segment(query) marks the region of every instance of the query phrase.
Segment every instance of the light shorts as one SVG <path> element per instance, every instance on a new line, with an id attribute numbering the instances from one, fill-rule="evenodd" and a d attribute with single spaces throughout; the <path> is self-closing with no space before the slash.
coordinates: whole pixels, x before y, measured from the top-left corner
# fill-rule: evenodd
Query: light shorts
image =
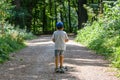
<path id="1" fill-rule="evenodd" d="M 64 50 L 55 50 L 55 57 L 60 56 L 64 54 Z"/>

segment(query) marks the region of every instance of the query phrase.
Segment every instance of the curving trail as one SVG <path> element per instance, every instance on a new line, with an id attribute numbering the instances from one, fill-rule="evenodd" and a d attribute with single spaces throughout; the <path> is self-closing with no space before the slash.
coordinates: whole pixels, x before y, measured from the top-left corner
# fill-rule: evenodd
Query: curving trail
<path id="1" fill-rule="evenodd" d="M 28 47 L 25 48 L 15 54 L 12 54 L 12 59 L 9 61 L 3 64 L 0 64 L 0 80 L 119 80 L 118 78 L 114 76 L 115 74 L 109 66 L 108 67 L 109 63 L 106 61 L 105 61 L 103 57 L 95 54 L 94 53 L 83 46 L 75 42 L 71 39 L 67 44 L 67 49 L 65 53 L 65 60 L 64 65 L 68 66 L 69 71 L 64 74 L 54 73 L 54 50 L 53 43 L 50 38 L 52 36 L 41 36 L 37 39 L 35 39 L 27 42 Z"/>

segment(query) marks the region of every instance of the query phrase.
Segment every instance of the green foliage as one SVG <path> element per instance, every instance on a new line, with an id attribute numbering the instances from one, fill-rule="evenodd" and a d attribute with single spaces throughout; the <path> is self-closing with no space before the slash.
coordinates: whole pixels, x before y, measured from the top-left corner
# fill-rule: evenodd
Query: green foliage
<path id="1" fill-rule="evenodd" d="M 14 39 L 17 38 L 17 40 L 21 41 L 21 42 L 27 39 L 32 39 L 36 37 L 30 32 L 27 32 L 26 29 L 21 29 L 18 27 L 14 27 L 9 24 L 6 23 L 4 26 L 4 28 L 5 34 L 10 36 L 14 38 Z"/>
<path id="2" fill-rule="evenodd" d="M 94 11 L 92 10 L 94 9 L 86 5 L 83 6 L 87 9 L 88 18 L 88 22 L 93 22 L 93 17 L 94 19 L 96 15 Z"/>
<path id="3" fill-rule="evenodd" d="M 5 37 L 0 37 L 0 63 L 1 63 L 9 59 L 9 53 L 13 52 L 14 51 L 18 50 L 24 47 L 25 46 L 23 42 L 20 42 L 9 36 L 3 36 Z"/>
<path id="4" fill-rule="evenodd" d="M 18 0 L 15 2 L 12 3 L 16 6 L 15 7 L 14 9 L 11 9 L 11 15 L 9 19 L 9 21 L 10 23 L 15 25 L 15 26 L 19 25 L 22 29 L 26 27 L 27 29 L 27 31 L 31 31 L 35 34 L 50 33 L 51 33 L 56 29 L 55 25 L 56 27 L 56 22 L 59 21 L 63 21 L 64 23 L 65 30 L 68 32 L 76 32 L 78 25 L 78 2 L 75 0 Z M 85 3 L 86 1 L 87 0 L 83 1 L 81 1 Z M 70 6 L 70 10 L 69 12 L 69 8 Z"/>
<path id="5" fill-rule="evenodd" d="M 11 52 L 18 50 L 24 47 L 25 47 L 24 40 L 27 39 L 31 39 L 35 37 L 30 33 L 26 33 L 26 31 L 24 30 L 22 30 L 18 28 L 15 29 L 14 27 L 6 23 L 5 25 L 4 23 L 4 35 L 3 33 L 0 37 L 0 63 L 1 63 L 9 59 L 10 58 L 9 55 Z M 1 32 L 1 28 L 0 30 Z"/>
<path id="6" fill-rule="evenodd" d="M 112 59 L 113 61 L 112 62 L 115 67 L 120 68 L 120 47 L 117 47 L 115 51 L 112 56 L 114 59 Z"/>
<path id="7" fill-rule="evenodd" d="M 105 7 L 104 10 L 104 15 L 100 16 L 98 19 L 98 21 L 95 21 L 91 24 L 86 24 L 86 27 L 79 31 L 78 30 L 78 34 L 76 40 L 77 41 L 82 43 L 89 47 L 91 49 L 97 51 L 95 52 L 103 55 L 105 56 L 105 57 L 110 59 L 114 66 L 120 68 L 120 25 L 119 27 L 120 23 L 120 0 L 116 1 L 118 2 L 114 2 L 114 6 L 109 5 L 105 4 L 104 7 Z"/>
<path id="8" fill-rule="evenodd" d="M 4 22 L 6 18 L 10 17 L 10 9 L 14 6 L 11 6 L 10 1 L 11 0 L 0 0 L 0 23 L 3 23 Z"/>

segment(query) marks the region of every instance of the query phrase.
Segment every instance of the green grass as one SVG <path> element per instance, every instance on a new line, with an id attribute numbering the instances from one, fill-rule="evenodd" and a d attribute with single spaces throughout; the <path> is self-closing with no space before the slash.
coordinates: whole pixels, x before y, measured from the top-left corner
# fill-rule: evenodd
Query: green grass
<path id="1" fill-rule="evenodd" d="M 28 39 L 32 39 L 36 37 L 31 33 L 28 33 L 24 30 L 18 29 L 20 28 L 15 28 L 12 26 L 8 24 L 5 24 L 4 27 L 4 35 L 3 33 L 0 37 L 0 63 L 2 63 L 10 59 L 10 58 L 9 54 L 16 51 L 21 49 L 25 47 L 24 40 Z M 0 30 L 1 32 L 1 28 Z"/>

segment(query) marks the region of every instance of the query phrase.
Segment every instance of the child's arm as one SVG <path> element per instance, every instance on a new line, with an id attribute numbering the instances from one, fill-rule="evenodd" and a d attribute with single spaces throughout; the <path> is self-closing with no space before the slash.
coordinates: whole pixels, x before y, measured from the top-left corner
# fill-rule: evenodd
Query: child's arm
<path id="1" fill-rule="evenodd" d="M 52 41 L 55 42 L 55 39 L 53 37 Z"/>
<path id="2" fill-rule="evenodd" d="M 65 42 L 68 42 L 69 40 L 70 39 L 65 39 Z"/>
<path id="3" fill-rule="evenodd" d="M 54 32 L 52 36 L 52 41 L 55 42 Z"/>
<path id="4" fill-rule="evenodd" d="M 69 40 L 67 33 L 65 35 L 65 42 L 68 42 Z"/>

